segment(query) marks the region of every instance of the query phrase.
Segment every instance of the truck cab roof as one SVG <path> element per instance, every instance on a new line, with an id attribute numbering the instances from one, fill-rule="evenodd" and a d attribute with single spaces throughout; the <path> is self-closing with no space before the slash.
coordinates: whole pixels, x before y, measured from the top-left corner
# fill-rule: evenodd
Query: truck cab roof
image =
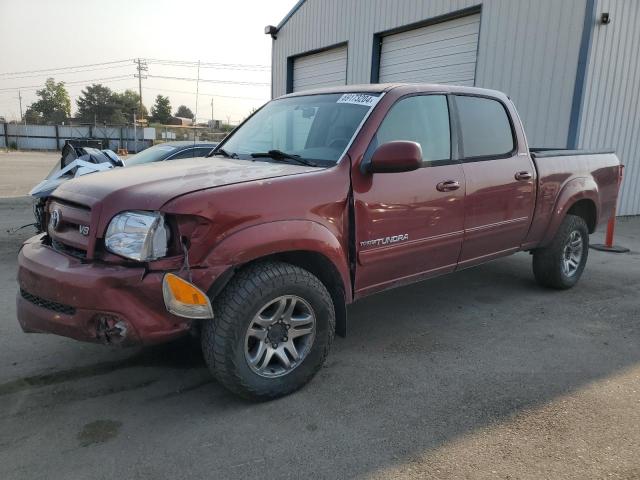
<path id="1" fill-rule="evenodd" d="M 383 83 L 379 84 L 359 84 L 320 88 L 291 93 L 284 95 L 278 98 L 284 98 L 300 96 L 324 94 L 349 93 L 385 93 L 392 90 L 400 95 L 418 92 L 441 92 L 485 96 L 503 99 L 509 98 L 502 92 L 495 90 L 477 87 L 446 85 L 448 84 L 412 83 Z"/>

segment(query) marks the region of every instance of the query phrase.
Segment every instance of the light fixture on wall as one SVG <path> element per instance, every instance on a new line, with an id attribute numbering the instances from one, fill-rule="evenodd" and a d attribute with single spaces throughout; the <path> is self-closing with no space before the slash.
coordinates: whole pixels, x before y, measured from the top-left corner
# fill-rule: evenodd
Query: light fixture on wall
<path id="1" fill-rule="evenodd" d="M 266 35 L 270 35 L 273 39 L 276 39 L 278 30 L 277 27 L 276 27 L 272 25 L 268 25 L 264 27 L 264 32 Z"/>
<path id="2" fill-rule="evenodd" d="M 609 12 L 603 12 L 600 19 L 602 24 L 605 25 L 609 24 L 611 21 L 610 15 Z"/>

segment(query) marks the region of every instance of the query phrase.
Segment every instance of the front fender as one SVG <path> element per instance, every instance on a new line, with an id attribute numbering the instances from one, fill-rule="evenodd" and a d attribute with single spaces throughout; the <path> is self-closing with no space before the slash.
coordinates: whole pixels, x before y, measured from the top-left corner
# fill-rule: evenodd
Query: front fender
<path id="1" fill-rule="evenodd" d="M 346 297 L 351 299 L 351 289 L 349 269 L 346 253 L 338 238 L 326 227 L 316 222 L 308 220 L 286 220 L 255 225 L 241 230 L 227 237 L 215 246 L 202 262 L 202 266 L 219 270 L 221 266 L 233 267 L 245 264 L 254 260 L 274 254 L 297 251 L 307 251 L 320 254 L 327 258 L 334 265 L 342 280 Z"/>
<path id="2" fill-rule="evenodd" d="M 551 243 L 557 232 L 568 211 L 576 202 L 586 199 L 593 201 L 596 207 L 596 226 L 598 223 L 598 216 L 600 211 L 599 194 L 597 185 L 593 178 L 587 177 L 579 177 L 568 181 L 562 188 L 558 196 L 551 214 L 551 218 L 541 242 L 539 246 L 545 246 Z"/>

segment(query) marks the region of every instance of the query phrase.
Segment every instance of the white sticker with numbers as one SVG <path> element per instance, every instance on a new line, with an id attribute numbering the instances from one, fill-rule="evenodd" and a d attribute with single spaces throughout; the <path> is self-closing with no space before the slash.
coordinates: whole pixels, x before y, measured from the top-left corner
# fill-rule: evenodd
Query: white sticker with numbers
<path id="1" fill-rule="evenodd" d="M 349 94 L 344 94 L 338 99 L 337 103 L 343 103 L 360 105 L 367 106 L 372 106 L 376 104 L 380 97 L 359 93 L 347 93 Z"/>

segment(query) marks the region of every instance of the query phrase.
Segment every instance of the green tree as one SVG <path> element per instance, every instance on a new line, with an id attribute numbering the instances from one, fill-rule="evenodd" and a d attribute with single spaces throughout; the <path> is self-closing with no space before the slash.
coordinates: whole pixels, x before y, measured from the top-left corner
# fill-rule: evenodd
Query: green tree
<path id="1" fill-rule="evenodd" d="M 161 95 L 157 95 L 155 102 L 151 109 L 151 117 L 152 121 L 163 124 L 167 124 L 171 117 L 171 107 L 170 103 L 169 98 Z"/>
<path id="2" fill-rule="evenodd" d="M 66 120 L 70 116 L 71 104 L 69 96 L 63 82 L 56 83 L 53 78 L 48 78 L 43 89 L 37 90 L 36 95 L 41 98 L 30 105 L 25 112 L 25 120 L 29 123 L 60 123 Z"/>
<path id="3" fill-rule="evenodd" d="M 194 119 L 194 115 L 192 111 L 186 106 L 184 105 L 180 105 L 174 115 L 174 116 L 179 117 L 191 119 Z"/>
<path id="4" fill-rule="evenodd" d="M 123 125 L 127 124 L 132 123 L 133 119 L 132 115 L 127 115 L 119 108 L 115 108 L 109 119 L 108 123 L 112 125 Z"/>
<path id="5" fill-rule="evenodd" d="M 140 111 L 140 97 L 135 91 L 128 89 L 121 93 L 113 93 L 112 103 L 114 104 L 114 111 L 113 115 L 116 119 L 120 115 L 128 120 L 125 122 L 131 122 L 134 111 L 135 111 L 138 119 L 140 119 L 148 117 L 148 111 L 144 105 L 142 105 L 142 111 Z M 117 122 L 112 119 L 112 123 L 126 123 L 124 122 Z"/>
<path id="6" fill-rule="evenodd" d="M 111 89 L 100 84 L 94 84 L 81 91 L 81 95 L 76 101 L 78 109 L 78 116 L 82 122 L 91 123 L 106 123 L 110 121 L 116 107 Z"/>

